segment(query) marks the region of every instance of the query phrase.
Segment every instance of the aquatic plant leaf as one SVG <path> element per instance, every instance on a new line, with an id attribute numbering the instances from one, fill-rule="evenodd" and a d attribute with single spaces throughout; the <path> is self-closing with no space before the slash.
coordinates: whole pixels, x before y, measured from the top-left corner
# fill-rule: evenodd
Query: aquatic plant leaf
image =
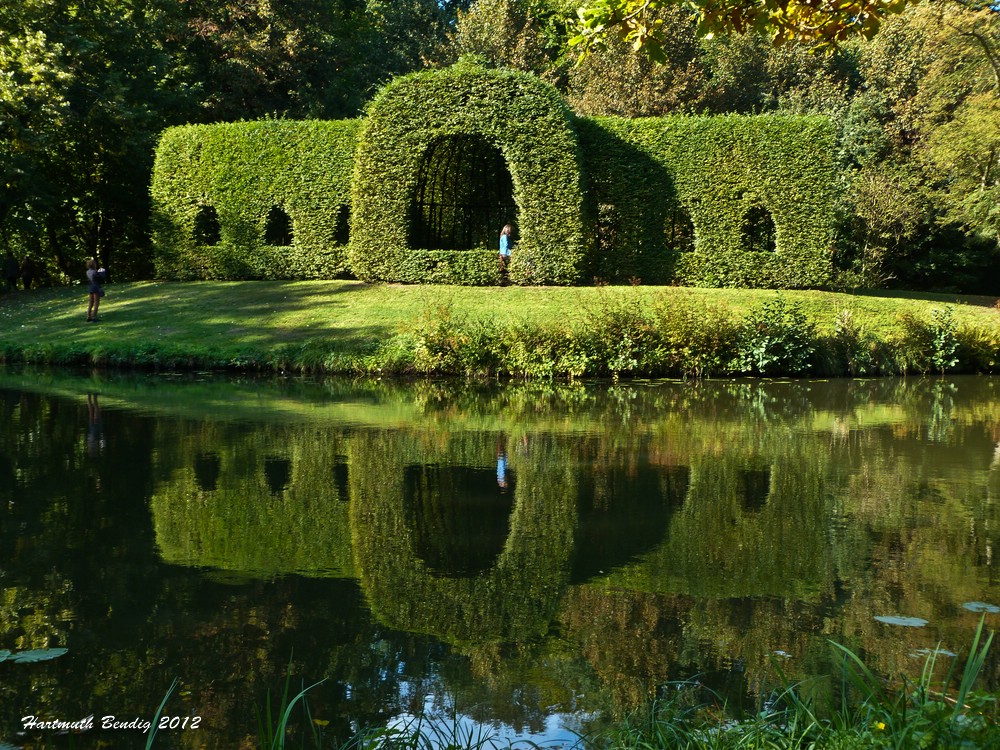
<path id="1" fill-rule="evenodd" d="M 12 745 L 5 742 L 0 742 L 0 750 L 22 750 L 17 746 Z"/>
<path id="2" fill-rule="evenodd" d="M 8 650 L 0 650 L 0 663 L 6 660 L 12 656 L 12 652 Z M 0 750 L 2 750 L 2 746 L 0 746 Z"/>
<path id="3" fill-rule="evenodd" d="M 36 649 L 14 653 L 10 660 L 21 663 L 31 663 L 49 660 L 59 657 L 67 653 L 69 649 L 63 648 L 49 648 L 45 649 Z"/>
<path id="4" fill-rule="evenodd" d="M 1000 606 L 978 601 L 974 601 L 970 602 L 962 603 L 962 607 L 970 611 L 978 613 L 1000 613 Z"/>
<path id="5" fill-rule="evenodd" d="M 875 616 L 874 619 L 880 622 L 887 624 L 908 627 L 922 627 L 928 624 L 927 620 L 918 617 L 898 616 Z"/>

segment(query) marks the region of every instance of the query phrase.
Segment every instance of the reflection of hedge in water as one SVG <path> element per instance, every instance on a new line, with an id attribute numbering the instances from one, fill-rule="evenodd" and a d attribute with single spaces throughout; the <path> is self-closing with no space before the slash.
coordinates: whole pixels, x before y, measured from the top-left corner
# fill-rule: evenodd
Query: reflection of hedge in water
<path id="1" fill-rule="evenodd" d="M 510 532 L 509 521 L 513 508 L 515 482 L 511 471 L 505 472 L 504 487 L 498 485 L 499 470 L 435 464 L 404 467 L 404 500 L 409 527 L 413 529 L 417 554 L 435 574 L 462 577 L 484 572 L 493 566 L 502 551 Z"/>
<path id="2" fill-rule="evenodd" d="M 205 566 L 259 576 L 296 572 L 317 575 L 349 576 L 353 575 L 349 536 L 347 482 L 342 446 L 335 432 L 318 436 L 314 431 L 257 425 L 251 430 L 221 423 L 160 423 L 166 430 L 177 429 L 178 435 L 162 435 L 164 444 L 178 446 L 175 454 L 160 456 L 168 476 L 160 482 L 151 502 L 157 543 L 165 561 L 178 564 Z"/>
<path id="3" fill-rule="evenodd" d="M 656 446 L 647 435 L 631 436 L 634 443 L 626 450 L 611 448 L 607 439 L 581 438 L 575 443 L 579 462 L 578 518 L 573 557 L 572 582 L 581 582 L 597 575 L 602 575 L 656 548 L 665 538 L 673 515 L 683 504 L 687 495 L 689 482 L 689 467 L 675 465 L 671 457 L 659 455 Z"/>
<path id="4" fill-rule="evenodd" d="M 667 541 L 642 563 L 624 574 L 626 579 L 637 588 L 710 597 L 775 596 L 814 600 L 832 586 L 832 564 L 826 532 L 828 492 L 824 486 L 823 464 L 829 457 L 817 451 L 812 455 L 794 453 L 788 456 L 748 457 L 732 452 L 719 457 L 693 459 L 690 492 L 682 510 L 674 516 Z"/>
<path id="5" fill-rule="evenodd" d="M 418 541 L 407 518 L 404 485 L 404 467 L 439 462 L 453 465 L 496 466 L 496 442 L 483 434 L 440 435 L 441 442 L 432 446 L 411 434 L 382 432 L 355 435 L 350 446 L 351 523 L 356 565 L 368 602 L 379 620 L 390 627 L 432 634 L 450 642 L 521 641 L 544 635 L 568 578 L 575 514 L 575 479 L 570 465 L 560 459 L 550 441 L 539 439 L 526 448 L 511 449 L 510 463 L 517 477 L 509 536 L 493 567 L 472 577 L 447 577 L 435 574 L 418 554 Z"/>

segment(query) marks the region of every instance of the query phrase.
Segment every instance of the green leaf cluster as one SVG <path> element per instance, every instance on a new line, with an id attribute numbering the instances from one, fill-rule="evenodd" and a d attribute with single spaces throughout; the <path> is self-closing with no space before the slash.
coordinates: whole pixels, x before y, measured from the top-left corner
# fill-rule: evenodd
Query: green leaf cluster
<path id="1" fill-rule="evenodd" d="M 783 288 L 820 286 L 828 282 L 831 270 L 836 172 L 831 156 L 836 134 L 828 118 L 816 116 L 766 115 L 643 118 L 637 119 L 601 118 L 577 121 L 587 178 L 587 195 L 596 238 L 594 274 L 614 282 L 636 278 L 649 283 L 679 283 L 684 285 Z M 773 250 L 748 250 L 747 220 L 756 211 L 771 216 L 775 231 Z"/>
<path id="2" fill-rule="evenodd" d="M 585 255 L 582 214 L 583 200 L 577 144 L 567 107 L 557 91 L 531 75 L 505 70 L 487 70 L 465 61 L 446 70 L 417 73 L 391 81 L 373 100 L 360 136 L 352 190 L 352 241 L 349 253 L 351 268 L 361 279 L 375 281 L 479 283 L 496 275 L 496 247 L 487 247 L 472 251 L 474 260 L 467 261 L 469 250 L 441 251 L 410 247 L 407 231 L 422 158 L 439 139 L 469 134 L 500 150 L 512 177 L 519 238 L 509 269 L 511 280 L 518 283 L 570 284 L 578 280 Z"/>
<path id="3" fill-rule="evenodd" d="M 350 186 L 359 122 L 354 120 L 332 121 L 267 120 L 206 126 L 194 125 L 166 129 L 157 149 L 151 187 L 153 240 L 157 276 L 170 279 L 329 278 L 343 275 L 347 269 L 346 241 Z M 291 245 L 267 245 L 268 219 L 276 209 L 288 216 L 291 227 Z M 217 221 L 217 238 L 203 226 Z"/>

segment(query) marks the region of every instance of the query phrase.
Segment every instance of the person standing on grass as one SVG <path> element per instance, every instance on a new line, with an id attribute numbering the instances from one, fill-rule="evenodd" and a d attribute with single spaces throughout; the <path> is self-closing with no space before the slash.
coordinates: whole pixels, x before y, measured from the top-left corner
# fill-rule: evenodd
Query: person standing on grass
<path id="1" fill-rule="evenodd" d="M 17 290 L 17 283 L 20 273 L 17 261 L 13 254 L 8 250 L 6 254 L 3 266 L 3 277 L 12 290 Z"/>
<path id="2" fill-rule="evenodd" d="M 506 224 L 501 231 L 499 243 L 499 255 L 501 271 L 506 271 L 510 259 L 513 243 L 511 235 L 512 229 L 510 224 Z"/>
<path id="3" fill-rule="evenodd" d="M 35 276 L 35 262 L 29 257 L 25 257 L 20 268 L 20 274 L 23 280 L 24 288 L 27 292 L 31 287 Z"/>
<path id="4" fill-rule="evenodd" d="M 87 268 L 86 275 L 89 287 L 88 294 L 88 303 L 87 322 L 97 322 L 101 297 L 105 294 L 101 286 L 104 280 L 105 272 L 103 268 L 98 269 L 96 259 L 90 259 L 87 263 Z"/>

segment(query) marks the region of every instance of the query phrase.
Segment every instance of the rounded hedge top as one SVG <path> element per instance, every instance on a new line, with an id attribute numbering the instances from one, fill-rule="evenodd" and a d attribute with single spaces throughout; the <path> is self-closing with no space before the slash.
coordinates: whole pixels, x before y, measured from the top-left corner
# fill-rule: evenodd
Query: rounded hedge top
<path id="1" fill-rule="evenodd" d="M 556 89 L 528 74 L 461 63 L 447 69 L 420 72 L 389 82 L 371 102 L 365 121 L 318 122 L 270 121 L 167 129 L 158 147 L 152 182 L 154 246 L 158 276 L 172 278 L 328 278 L 351 273 L 364 280 L 416 283 L 494 284 L 503 280 L 497 252 L 500 227 L 514 211 L 516 245 L 508 268 L 510 281 L 522 284 L 573 284 L 594 276 L 613 281 L 786 288 L 821 286 L 830 279 L 837 178 L 833 157 L 835 130 L 828 118 L 774 115 L 750 117 L 573 118 Z"/>
<path id="2" fill-rule="evenodd" d="M 469 264 L 457 258 L 477 251 L 435 252 L 409 247 L 408 229 L 421 161 L 439 138 L 474 135 L 500 150 L 512 177 L 520 238 L 511 262 L 510 277 L 515 282 L 569 284 L 578 280 L 585 251 L 582 212 L 583 201 L 577 143 L 567 108 L 555 89 L 530 75 L 460 64 L 443 71 L 421 72 L 390 82 L 371 103 L 359 140 L 352 189 L 352 240 L 349 252 L 351 267 L 362 279 L 389 281 L 425 280 L 428 264 L 445 263 Z M 496 263 L 496 247 L 480 249 L 482 261 Z"/>

